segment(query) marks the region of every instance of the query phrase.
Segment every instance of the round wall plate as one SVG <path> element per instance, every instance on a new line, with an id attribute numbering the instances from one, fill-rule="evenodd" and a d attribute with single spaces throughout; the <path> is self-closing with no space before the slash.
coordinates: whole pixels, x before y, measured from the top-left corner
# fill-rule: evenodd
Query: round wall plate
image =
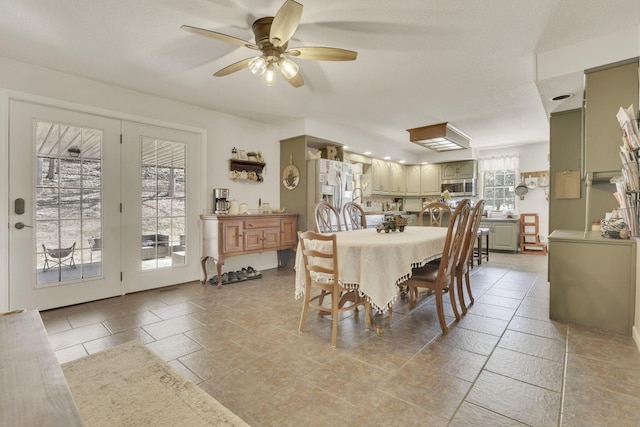
<path id="1" fill-rule="evenodd" d="M 286 189 L 291 190 L 296 188 L 299 182 L 300 178 L 300 174 L 298 168 L 292 164 L 288 165 L 283 171 L 282 178 L 282 182 Z"/>

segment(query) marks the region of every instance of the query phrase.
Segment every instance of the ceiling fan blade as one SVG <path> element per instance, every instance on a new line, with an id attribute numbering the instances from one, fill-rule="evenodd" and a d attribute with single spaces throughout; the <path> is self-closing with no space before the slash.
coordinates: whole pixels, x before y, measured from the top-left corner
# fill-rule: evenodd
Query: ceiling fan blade
<path id="1" fill-rule="evenodd" d="M 220 70 L 213 75 L 219 77 L 225 76 L 232 73 L 239 71 L 247 67 L 248 63 L 254 58 L 250 57 L 232 64 Z"/>
<path id="2" fill-rule="evenodd" d="M 284 79 L 290 84 L 296 88 L 301 87 L 304 85 L 304 81 L 300 71 L 295 76 L 290 79 Z"/>
<path id="3" fill-rule="evenodd" d="M 300 22 L 303 6 L 299 3 L 293 0 L 286 0 L 276 14 L 271 25 L 270 34 L 270 42 L 277 47 L 282 46 L 288 42 L 295 32 Z"/>
<path id="4" fill-rule="evenodd" d="M 180 28 L 188 32 L 199 35 L 224 41 L 230 43 L 246 47 L 255 50 L 259 50 L 259 47 L 253 43 L 228 35 L 196 27 L 186 25 L 182 25 Z"/>
<path id="5" fill-rule="evenodd" d="M 345 49 L 326 47 L 295 47 L 297 48 L 292 48 L 284 53 L 295 58 L 303 59 L 333 61 L 346 61 L 355 60 L 357 56 L 357 52 Z"/>

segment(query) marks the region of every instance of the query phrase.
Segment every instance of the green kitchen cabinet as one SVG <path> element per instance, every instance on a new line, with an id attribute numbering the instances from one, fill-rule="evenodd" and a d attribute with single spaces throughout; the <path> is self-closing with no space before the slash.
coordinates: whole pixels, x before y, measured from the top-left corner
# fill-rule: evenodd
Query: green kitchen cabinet
<path id="1" fill-rule="evenodd" d="M 441 181 L 440 177 L 441 171 L 441 164 L 428 164 L 420 166 L 420 195 L 441 195 Z"/>
<path id="2" fill-rule="evenodd" d="M 480 224 L 480 228 L 489 228 L 489 250 L 503 251 L 518 252 L 519 236 L 519 219 L 483 219 Z"/>
<path id="3" fill-rule="evenodd" d="M 585 71 L 585 120 L 584 127 L 585 149 L 585 168 L 587 172 L 620 171 L 621 165 L 619 154 L 619 147 L 621 143 L 621 134 L 616 115 L 620 107 L 626 108 L 633 104 L 634 109 L 638 109 L 638 96 L 639 80 L 638 58 L 609 65 Z"/>
<path id="4" fill-rule="evenodd" d="M 441 180 L 464 179 L 469 179 L 476 178 L 477 172 L 477 161 L 473 160 L 467 160 L 469 161 L 464 161 L 444 163 L 441 164 Z"/>
<path id="5" fill-rule="evenodd" d="M 556 230 L 549 235 L 549 266 L 550 300 L 549 317 L 556 321 L 600 328 L 630 336 L 634 322 L 635 310 L 637 251 L 637 243 L 635 239 L 626 240 L 605 238 L 598 232 L 570 230 Z"/>

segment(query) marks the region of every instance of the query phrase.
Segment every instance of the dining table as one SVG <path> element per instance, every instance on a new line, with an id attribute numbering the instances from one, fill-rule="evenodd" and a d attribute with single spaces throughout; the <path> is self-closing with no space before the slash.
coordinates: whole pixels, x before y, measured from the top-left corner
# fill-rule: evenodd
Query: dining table
<path id="1" fill-rule="evenodd" d="M 433 260 L 441 257 L 447 235 L 447 227 L 406 226 L 403 231 L 379 232 L 374 228 L 335 232 L 338 257 L 339 280 L 343 286 L 356 290 L 371 303 L 372 308 L 381 313 L 388 311 L 389 307 L 398 297 L 400 284 L 411 277 L 412 269 L 420 267 Z M 295 264 L 295 299 L 304 296 L 306 276 L 300 241 L 298 243 Z M 329 251 L 331 243 L 314 241 L 313 249 Z"/>

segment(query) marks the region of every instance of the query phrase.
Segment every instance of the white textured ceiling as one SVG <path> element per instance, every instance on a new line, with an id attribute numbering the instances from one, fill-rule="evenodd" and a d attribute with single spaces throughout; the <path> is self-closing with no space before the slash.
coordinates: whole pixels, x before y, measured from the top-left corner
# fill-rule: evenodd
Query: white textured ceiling
<path id="1" fill-rule="evenodd" d="M 211 75 L 219 69 L 254 54 L 251 50 L 180 31 L 181 24 L 202 27 L 252 41 L 251 24 L 255 18 L 274 15 L 284 0 L 0 0 L 0 55 L 116 85 L 254 119 L 282 124 L 292 119 L 307 119 L 318 123 L 348 127 L 418 154 L 426 150 L 408 142 L 406 129 L 448 121 L 472 137 L 471 146 L 477 148 L 548 141 L 548 113 L 555 108 L 542 98 L 574 89 L 580 82 L 580 73 L 544 84 L 536 81 L 536 54 L 615 32 L 619 29 L 640 24 L 640 0 L 300 0 L 304 7 L 301 23 L 289 46 L 335 46 L 359 52 L 355 62 L 322 62 L 298 60 L 306 86 L 295 89 L 282 80 L 276 87 L 265 87 L 247 69 L 219 79 Z"/>

